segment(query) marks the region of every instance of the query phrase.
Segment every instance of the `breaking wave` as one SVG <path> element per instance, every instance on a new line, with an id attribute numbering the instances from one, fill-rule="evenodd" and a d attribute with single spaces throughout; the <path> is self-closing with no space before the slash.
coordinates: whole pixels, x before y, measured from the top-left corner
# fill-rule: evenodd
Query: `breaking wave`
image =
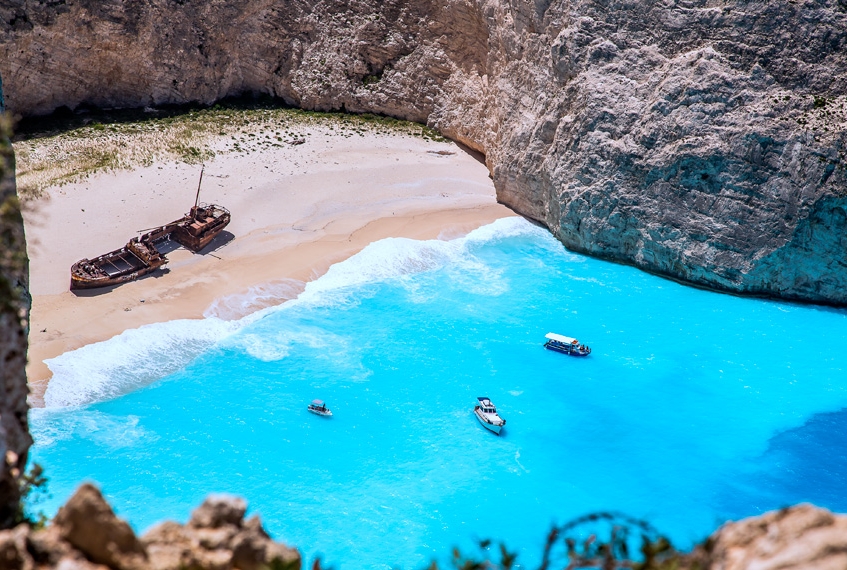
<path id="1" fill-rule="evenodd" d="M 214 318 L 199 320 L 178 320 L 148 325 L 126 331 L 106 341 L 91 344 L 45 361 L 53 374 L 44 397 L 45 406 L 49 408 L 85 405 L 97 401 L 112 399 L 149 384 L 182 368 L 197 356 L 237 329 L 238 325 Z"/>
<path id="2" fill-rule="evenodd" d="M 410 276 L 447 267 L 457 285 L 478 294 L 497 295 L 509 290 L 500 273 L 489 268 L 473 254 L 476 249 L 490 243 L 516 237 L 545 237 L 555 244 L 549 233 L 521 218 L 513 217 L 498 220 L 463 237 L 448 241 L 437 240 L 419 241 L 403 238 L 387 238 L 371 244 L 355 255 L 330 267 L 326 274 L 304 286 L 297 280 L 283 279 L 252 288 L 245 293 L 226 296 L 214 302 L 204 313 L 205 319 L 167 321 L 129 330 L 109 340 L 88 345 L 46 361 L 53 374 L 44 397 L 45 406 L 49 408 L 79 406 L 114 398 L 148 385 L 184 367 L 201 354 L 269 313 L 297 305 L 341 306 L 357 302 L 356 297 L 365 295 L 360 286 L 391 280 L 400 280 L 414 293 L 414 286 Z M 251 330 L 233 341 L 256 358 L 267 361 L 279 360 L 287 356 L 290 338 L 264 338 Z"/>

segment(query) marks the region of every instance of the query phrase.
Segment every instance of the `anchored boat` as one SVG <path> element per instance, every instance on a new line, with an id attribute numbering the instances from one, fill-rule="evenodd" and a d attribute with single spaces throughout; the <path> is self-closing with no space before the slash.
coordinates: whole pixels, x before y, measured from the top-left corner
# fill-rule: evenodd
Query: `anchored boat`
<path id="1" fill-rule="evenodd" d="M 325 402 L 319 399 L 315 399 L 308 405 L 307 409 L 311 412 L 324 417 L 330 417 L 334 414 L 327 408 Z"/>
<path id="2" fill-rule="evenodd" d="M 488 397 L 477 397 L 478 404 L 474 408 L 474 413 L 481 424 L 487 429 L 499 435 L 502 429 L 506 424 L 506 420 L 500 417 L 497 412 L 496 408 Z"/>
<path id="3" fill-rule="evenodd" d="M 213 204 L 198 204 L 199 198 L 200 186 L 199 184 L 194 206 L 182 218 L 149 231 L 140 236 L 133 238 L 123 247 L 92 259 L 82 259 L 71 266 L 71 290 L 94 288 L 115 285 L 130 281 L 154 271 L 169 262 L 159 251 L 156 246 L 171 239 L 194 252 L 198 252 L 210 244 L 230 222 L 231 218 L 230 212 L 221 206 Z M 199 183 L 202 183 L 202 169 Z"/>
<path id="4" fill-rule="evenodd" d="M 544 337 L 548 339 L 544 346 L 547 349 L 573 356 L 588 356 L 591 352 L 590 347 L 579 343 L 577 339 L 553 333 L 549 333 Z"/>

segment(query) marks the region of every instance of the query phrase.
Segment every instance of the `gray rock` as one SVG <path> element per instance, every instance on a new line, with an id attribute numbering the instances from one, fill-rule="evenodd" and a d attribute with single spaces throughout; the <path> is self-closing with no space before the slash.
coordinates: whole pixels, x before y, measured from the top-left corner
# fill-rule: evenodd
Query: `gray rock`
<path id="1" fill-rule="evenodd" d="M 62 538 L 58 527 L 54 526 L 49 527 L 29 533 L 27 540 L 27 550 L 31 555 L 36 565 L 44 565 L 52 567 L 58 565 L 62 559 L 67 559 L 74 558 L 75 551 L 71 545 Z M 24 524 L 17 528 L 25 527 Z"/>
<path id="2" fill-rule="evenodd" d="M 682 570 L 746 570 L 752 568 L 767 570 L 826 570 L 845 567 L 847 563 L 847 517 L 808 505 L 800 505 L 724 525 L 691 553 L 679 556 L 673 563 Z M 123 543 L 126 531 L 119 530 L 121 537 L 115 539 L 115 529 L 122 526 L 93 487 L 78 490 L 51 527 L 34 532 L 25 524 L 0 532 L 0 570 L 19 570 L 51 569 L 64 570 L 122 570 L 127 568 L 126 545 L 108 548 L 104 545 Z M 302 566 L 298 551 L 269 539 L 256 516 L 241 524 L 223 523 L 217 528 L 203 527 L 166 522 L 151 529 L 140 541 L 143 557 L 131 548 L 132 567 L 142 570 L 255 570 L 274 568 L 296 570 Z M 83 530 L 90 537 L 100 535 L 102 544 L 98 547 L 77 537 L 79 522 L 69 522 L 83 516 L 88 517 Z M 105 547 L 112 561 L 108 562 L 94 550 Z M 69 524 L 78 529 L 69 534 Z M 208 504 L 222 504 L 216 498 Z"/>

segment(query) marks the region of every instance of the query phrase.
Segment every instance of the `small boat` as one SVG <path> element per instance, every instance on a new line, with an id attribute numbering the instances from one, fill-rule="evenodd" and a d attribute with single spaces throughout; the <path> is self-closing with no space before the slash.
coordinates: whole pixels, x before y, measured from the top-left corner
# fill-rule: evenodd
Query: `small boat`
<path id="1" fill-rule="evenodd" d="M 326 417 L 330 417 L 334 414 L 327 408 L 324 401 L 316 399 L 309 404 L 307 409 L 311 412 L 318 415 Z"/>
<path id="2" fill-rule="evenodd" d="M 548 339 L 544 346 L 547 349 L 573 356 L 588 356 L 591 352 L 590 347 L 582 344 L 576 339 L 553 333 L 549 333 L 544 337 Z"/>
<path id="3" fill-rule="evenodd" d="M 502 429 L 506 424 L 506 420 L 500 417 L 497 412 L 496 408 L 488 397 L 477 397 L 478 403 L 474 408 L 474 413 L 481 424 L 487 429 L 499 435 Z"/>

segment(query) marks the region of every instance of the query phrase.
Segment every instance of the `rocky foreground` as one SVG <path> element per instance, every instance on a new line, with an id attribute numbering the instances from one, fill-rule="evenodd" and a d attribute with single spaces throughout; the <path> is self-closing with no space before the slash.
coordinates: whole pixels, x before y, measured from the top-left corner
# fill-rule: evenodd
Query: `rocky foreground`
<path id="1" fill-rule="evenodd" d="M 246 503 L 235 497 L 210 497 L 194 511 L 186 526 L 166 521 L 137 538 L 126 522 L 118 518 L 96 488 L 85 483 L 59 512 L 48 528 L 33 531 L 26 523 L 0 533 L 0 570 L 37 570 L 54 568 L 64 570 L 141 570 L 295 570 L 302 566 L 298 551 L 269 539 L 257 516 L 244 521 Z M 806 504 L 725 525 L 692 553 L 649 566 L 653 570 L 661 568 L 684 570 L 826 570 L 847 568 L 847 518 Z"/>
<path id="2" fill-rule="evenodd" d="M 349 0 L 330 2 L 307 0 L 140 0 L 56 1 L 12 0 L 0 3 L 0 67 L 10 111 L 25 116 L 48 113 L 60 107 L 139 107 L 188 102 L 212 103 L 224 97 L 246 93 L 268 94 L 305 109 L 376 112 L 425 123 L 484 153 L 501 202 L 546 225 L 568 247 L 703 286 L 735 292 L 847 306 L 847 18 L 845 0 L 625 0 Z"/>
<path id="3" fill-rule="evenodd" d="M 0 533 L 0 570 L 32 570 L 44 568 L 60 568 L 64 570 L 197 570 L 258 569 L 289 570 L 299 569 L 302 564 L 297 551 L 271 540 L 256 516 L 245 521 L 246 504 L 242 499 L 221 496 L 208 498 L 193 514 L 186 526 L 166 521 L 138 538 L 126 522 L 118 518 L 97 489 L 89 484 L 84 484 L 58 513 L 50 525 L 42 530 L 32 531 L 26 523 Z"/>

